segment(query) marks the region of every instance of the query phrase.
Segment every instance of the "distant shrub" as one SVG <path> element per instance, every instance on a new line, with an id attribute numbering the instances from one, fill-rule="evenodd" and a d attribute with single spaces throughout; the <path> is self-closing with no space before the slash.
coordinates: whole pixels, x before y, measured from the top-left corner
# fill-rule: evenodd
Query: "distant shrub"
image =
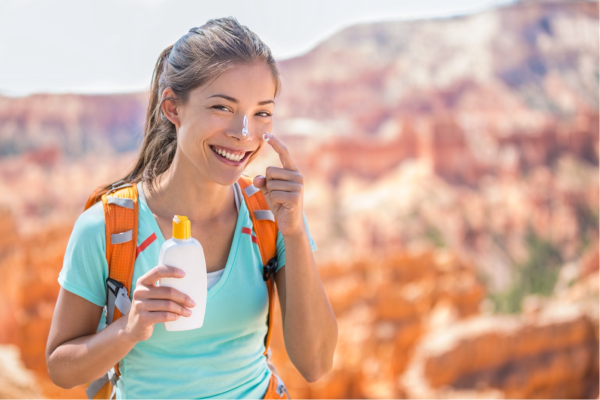
<path id="1" fill-rule="evenodd" d="M 532 229 L 528 229 L 526 240 L 529 255 L 527 261 L 521 264 L 517 264 L 514 271 L 513 280 L 508 289 L 502 292 L 494 293 L 490 293 L 490 298 L 494 304 L 495 312 L 500 313 L 517 313 L 521 311 L 521 304 L 523 299 L 530 294 L 536 294 L 546 296 L 550 295 L 554 288 L 558 275 L 560 267 L 563 263 L 560 252 L 551 243 L 536 235 Z"/>
<path id="2" fill-rule="evenodd" d="M 442 248 L 446 247 L 446 244 L 443 235 L 440 231 L 439 229 L 432 225 L 428 225 L 425 230 L 425 237 L 437 248 Z"/>

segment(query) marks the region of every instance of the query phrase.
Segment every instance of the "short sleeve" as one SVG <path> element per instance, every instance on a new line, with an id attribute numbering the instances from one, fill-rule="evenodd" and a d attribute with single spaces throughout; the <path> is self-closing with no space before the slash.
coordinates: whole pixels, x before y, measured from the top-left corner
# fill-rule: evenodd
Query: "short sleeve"
<path id="1" fill-rule="evenodd" d="M 278 232 L 277 239 L 277 250 L 278 266 L 276 272 L 280 270 L 285 264 L 285 247 L 283 237 L 280 232 Z M 317 250 L 317 247 L 314 241 L 310 232 L 306 218 L 303 212 L 303 218 L 310 245 L 313 252 Z"/>
<path id="2" fill-rule="evenodd" d="M 108 276 L 108 266 L 105 254 L 106 245 L 104 215 L 102 203 L 100 201 L 80 215 L 75 224 L 68 243 L 63 262 L 63 267 L 59 274 L 58 282 L 64 289 L 81 297 L 101 307 L 105 306 L 106 298 L 106 280 Z"/>

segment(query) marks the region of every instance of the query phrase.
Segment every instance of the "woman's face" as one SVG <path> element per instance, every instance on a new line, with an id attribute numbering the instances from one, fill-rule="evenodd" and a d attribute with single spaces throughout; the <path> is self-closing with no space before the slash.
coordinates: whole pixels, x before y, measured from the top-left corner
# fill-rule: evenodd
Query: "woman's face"
<path id="1" fill-rule="evenodd" d="M 178 122 L 178 157 L 184 157 L 183 165 L 191 168 L 190 175 L 198 174 L 221 185 L 230 185 L 237 181 L 247 165 L 257 156 L 264 143 L 262 136 L 265 131 L 271 132 L 272 126 L 272 117 L 274 106 L 275 83 L 269 67 L 264 64 L 236 66 L 226 71 L 212 81 L 191 91 L 187 104 L 177 106 Z M 247 135 L 243 134 L 245 115 L 247 119 Z"/>

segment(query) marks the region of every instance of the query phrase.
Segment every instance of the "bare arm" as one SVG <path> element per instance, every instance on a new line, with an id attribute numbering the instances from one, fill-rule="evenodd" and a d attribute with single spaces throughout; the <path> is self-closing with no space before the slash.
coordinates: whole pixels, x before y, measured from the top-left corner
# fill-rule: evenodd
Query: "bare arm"
<path id="1" fill-rule="evenodd" d="M 285 344 L 290 360 L 307 381 L 314 382 L 318 380 L 332 368 L 333 358 L 338 336 L 337 322 L 320 279 L 303 220 L 303 196 L 304 180 L 286 147 L 274 135 L 268 135 L 268 142 L 279 155 L 283 168 L 268 167 L 265 175 L 254 178 L 254 185 L 261 189 L 270 208 L 276 218 L 279 230 L 283 236 L 286 253 L 286 264 L 275 276 L 282 312 L 283 327 Z"/>
<path id="2" fill-rule="evenodd" d="M 127 355 L 137 342 L 148 339 L 152 334 L 154 324 L 177 319 L 181 315 L 190 316 L 191 312 L 181 305 L 192 307 L 191 299 L 175 289 L 153 285 L 160 277 L 182 277 L 177 269 L 164 266 L 157 266 L 139 279 L 134 292 L 132 306 L 129 313 L 96 334 L 96 330 L 101 316 L 102 308 L 66 290 L 61 288 L 54 313 L 46 349 L 46 360 L 50 377 L 56 385 L 65 388 L 70 388 L 90 382 L 101 377 L 119 361 Z"/>
<path id="3" fill-rule="evenodd" d="M 69 388 L 90 382 L 101 377 L 132 349 L 135 343 L 130 341 L 123 333 L 123 328 L 126 324 L 127 315 L 98 333 L 96 331 L 101 316 L 102 308 L 66 290 L 61 288 L 55 309 L 47 345 L 46 357 L 49 374 L 53 382 L 60 387 Z"/>
<path id="4" fill-rule="evenodd" d="M 286 251 L 286 264 L 275 276 L 281 308 L 285 346 L 291 361 L 308 382 L 315 382 L 331 370 L 338 337 L 338 331 L 336 319 L 321 282 L 306 233 L 304 236 L 284 238 Z"/>

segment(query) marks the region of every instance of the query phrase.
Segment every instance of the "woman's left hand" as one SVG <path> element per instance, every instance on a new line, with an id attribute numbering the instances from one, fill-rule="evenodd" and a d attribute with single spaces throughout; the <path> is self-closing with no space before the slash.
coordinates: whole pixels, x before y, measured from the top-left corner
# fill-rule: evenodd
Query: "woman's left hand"
<path id="1" fill-rule="evenodd" d="M 278 154 L 280 158 L 283 168 L 271 166 L 267 168 L 265 177 L 260 175 L 254 178 L 253 184 L 262 191 L 270 208 L 274 215 L 278 225 L 279 230 L 283 236 L 292 236 L 306 233 L 303 218 L 303 188 L 304 180 L 291 156 L 289 151 L 277 138 L 266 132 L 267 141 Z"/>

